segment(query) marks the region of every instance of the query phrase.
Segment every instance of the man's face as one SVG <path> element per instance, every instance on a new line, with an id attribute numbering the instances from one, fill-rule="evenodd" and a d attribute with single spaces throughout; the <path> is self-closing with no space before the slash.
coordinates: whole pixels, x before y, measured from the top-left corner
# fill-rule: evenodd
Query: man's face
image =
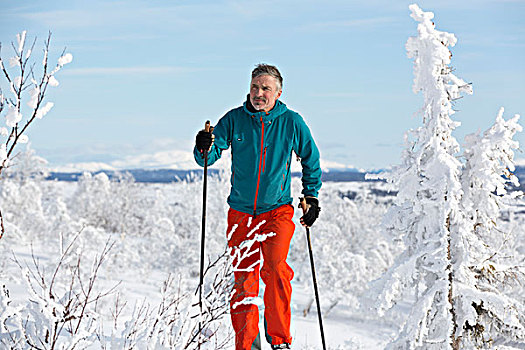
<path id="1" fill-rule="evenodd" d="M 280 96 L 283 90 L 279 89 L 277 79 L 269 75 L 261 75 L 251 80 L 250 93 L 250 101 L 255 109 L 258 111 L 264 111 L 269 112 L 274 106 L 276 101 Z"/>

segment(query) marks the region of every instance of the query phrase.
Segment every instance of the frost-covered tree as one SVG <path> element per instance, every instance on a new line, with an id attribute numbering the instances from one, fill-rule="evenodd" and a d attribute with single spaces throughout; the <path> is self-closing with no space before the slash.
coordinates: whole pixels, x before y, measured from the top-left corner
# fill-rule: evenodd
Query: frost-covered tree
<path id="1" fill-rule="evenodd" d="M 28 147 L 25 151 L 17 153 L 17 155 L 11 159 L 11 166 L 5 169 L 0 180 L 0 203 L 4 208 L 3 217 L 5 220 L 5 226 L 13 239 L 25 241 L 28 232 L 38 232 L 38 238 L 41 239 L 45 237 L 48 224 L 51 220 L 46 217 L 44 212 L 43 203 L 48 192 L 44 181 L 47 171 L 44 166 L 47 161 L 35 155 L 34 150 Z"/>
<path id="2" fill-rule="evenodd" d="M 33 61 L 32 53 L 36 43 L 36 37 L 30 46 L 26 46 L 26 30 L 16 36 L 16 43 L 11 42 L 14 54 L 9 60 L 9 68 L 6 67 L 2 58 L 2 46 L 0 42 L 0 69 L 7 85 L 8 85 L 10 94 L 6 96 L 0 88 L 0 116 L 5 111 L 6 126 L 0 127 L 0 176 L 5 168 L 9 166 L 10 159 L 14 156 L 14 151 L 17 143 L 28 143 L 27 130 L 36 119 L 42 119 L 53 107 L 53 102 L 44 102 L 48 86 L 57 87 L 59 83 L 55 76 L 62 67 L 72 61 L 72 54 L 63 52 L 54 68 L 49 67 L 49 52 L 51 33 L 44 44 L 43 57 L 40 70 Z M 5 231 L 3 218 L 0 211 L 0 239 Z"/>
<path id="3" fill-rule="evenodd" d="M 383 176 L 400 190 L 393 205 L 384 218 L 385 227 L 392 235 L 402 237 L 405 249 L 385 275 L 377 307 L 381 313 L 390 308 L 408 292 L 414 292 L 415 301 L 402 331 L 390 347 L 397 349 L 443 349 L 456 347 L 455 334 L 456 316 L 453 311 L 452 298 L 452 238 L 451 221 L 459 214 L 462 191 L 460 180 L 461 164 L 454 155 L 459 152 L 459 145 L 451 133 L 460 124 L 450 118 L 454 113 L 452 102 L 463 93 L 472 94 L 471 86 L 454 75 L 450 66 L 451 58 L 450 46 L 454 46 L 457 40 L 453 34 L 436 30 L 432 21 L 433 13 L 423 11 L 414 3 L 410 8 L 412 18 L 418 22 L 418 35 L 407 40 L 406 47 L 409 58 L 414 59 L 414 93 L 423 93 L 424 103 L 422 110 L 423 126 L 408 133 L 406 137 L 407 146 L 403 154 L 402 164 Z"/>
<path id="4" fill-rule="evenodd" d="M 483 348 L 524 339 L 525 322 L 523 302 L 513 298 L 505 291 L 524 282 L 521 269 L 510 260 L 499 259 L 505 243 L 505 235 L 496 223 L 505 204 L 507 182 L 519 185 L 513 173 L 513 150 L 519 146 L 512 138 L 517 131 L 521 131 L 517 116 L 507 121 L 503 120 L 501 110 L 494 125 L 482 135 L 467 135 L 464 154 L 465 164 L 458 160 L 459 145 L 451 133 L 460 124 L 451 119 L 453 103 L 463 93 L 472 94 L 471 86 L 451 73 L 449 47 L 457 43 L 454 34 L 437 31 L 434 26 L 432 13 L 424 12 L 416 5 L 410 5 L 411 17 L 418 21 L 418 37 L 410 37 L 406 45 L 409 57 L 414 59 L 414 92 L 422 92 L 424 97 L 423 126 L 407 134 L 407 145 L 403 155 L 403 164 L 383 176 L 400 189 L 394 204 L 383 220 L 388 232 L 403 239 L 405 250 L 376 286 L 380 288 L 378 310 L 382 314 L 411 291 L 415 300 L 399 337 L 388 346 L 395 349 L 438 349 Z"/>
<path id="5" fill-rule="evenodd" d="M 464 215 L 464 220 L 454 228 L 458 231 L 457 254 L 454 260 L 454 307 L 458 316 L 456 335 L 463 348 L 483 348 L 508 341 L 525 340 L 525 309 L 522 301 L 513 299 L 509 290 L 516 286 L 520 287 L 525 281 L 522 269 L 516 265 L 512 257 L 502 256 L 508 236 L 499 226 L 500 211 L 506 207 L 505 199 L 521 194 L 516 192 L 508 195 L 506 185 L 509 181 L 513 186 L 519 186 L 518 178 L 512 173 L 513 168 L 514 149 L 518 148 L 518 142 L 513 140 L 515 133 L 523 129 L 518 123 L 519 115 L 507 121 L 503 120 L 503 107 L 499 112 L 494 125 L 481 135 L 475 134 L 467 135 L 464 148 L 465 167 L 461 176 L 464 194 L 461 202 Z"/>

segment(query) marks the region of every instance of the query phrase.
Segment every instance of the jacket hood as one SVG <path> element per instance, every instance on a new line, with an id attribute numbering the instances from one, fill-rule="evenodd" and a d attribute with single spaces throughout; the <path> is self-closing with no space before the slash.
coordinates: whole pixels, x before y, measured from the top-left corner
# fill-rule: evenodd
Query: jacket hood
<path id="1" fill-rule="evenodd" d="M 256 117 L 256 120 L 260 122 L 260 117 L 262 117 L 264 122 L 272 121 L 279 116 L 285 113 L 288 109 L 286 105 L 282 102 L 280 100 L 276 100 L 274 107 L 269 112 L 261 111 L 256 111 L 251 102 L 249 98 L 249 93 L 246 100 L 243 104 L 243 109 L 246 114 Z"/>

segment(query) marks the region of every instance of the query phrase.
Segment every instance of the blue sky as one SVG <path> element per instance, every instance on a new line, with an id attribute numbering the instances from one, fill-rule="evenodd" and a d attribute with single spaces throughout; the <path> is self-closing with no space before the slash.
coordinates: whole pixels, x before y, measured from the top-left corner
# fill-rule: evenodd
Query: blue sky
<path id="1" fill-rule="evenodd" d="M 34 125 L 29 135 L 32 147 L 54 165 L 72 162 L 109 162 L 119 159 L 170 150 L 191 150 L 195 134 L 209 118 L 214 124 L 226 111 L 243 103 L 248 90 L 251 71 L 256 63 L 265 62 L 277 65 L 284 77 L 283 100 L 289 107 L 301 113 L 311 127 L 324 159 L 363 168 L 377 168 L 399 163 L 404 132 L 421 124 L 415 113 L 421 106 L 423 98 L 412 93 L 412 62 L 406 56 L 404 46 L 408 37 L 416 34 L 416 22 L 409 17 L 408 1 L 299 0 L 287 1 L 163 1 L 157 0 L 95 1 L 22 1 L 0 0 L 0 40 L 3 44 L 2 55 L 5 59 L 12 54 L 6 44 L 15 39 L 16 33 L 26 29 L 30 38 L 37 36 L 39 45 L 52 30 L 53 58 L 57 58 L 65 46 L 75 59 L 57 75 L 60 85 L 49 93 L 49 100 L 55 103 L 53 110 Z M 488 128 L 496 117 L 499 107 L 505 106 L 507 118 L 515 114 L 525 114 L 525 0 L 446 1 L 418 1 L 424 11 L 433 11 L 438 29 L 455 33 L 458 38 L 452 62 L 458 76 L 473 84 L 474 94 L 457 102 L 455 118 L 464 124 L 455 133 L 460 142 L 465 134 Z M 525 145 L 525 134 L 517 138 Z"/>

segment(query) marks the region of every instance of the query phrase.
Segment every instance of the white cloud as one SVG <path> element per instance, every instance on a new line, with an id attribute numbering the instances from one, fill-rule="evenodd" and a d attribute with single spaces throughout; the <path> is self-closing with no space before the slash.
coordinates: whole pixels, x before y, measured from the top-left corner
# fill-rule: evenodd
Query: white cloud
<path id="1" fill-rule="evenodd" d="M 311 93 L 310 96 L 313 97 L 319 97 L 338 98 L 349 98 L 362 97 L 364 93 L 350 92 L 328 92 L 324 93 Z"/>
<path id="2" fill-rule="evenodd" d="M 54 28 L 68 28 L 89 27 L 103 25 L 106 21 L 106 17 L 102 15 L 95 16 L 93 11 L 85 10 L 48 10 L 49 11 L 19 13 L 21 14 L 18 15 L 27 21 L 34 21 L 39 22 L 46 26 Z M 101 10 L 100 14 L 108 13 L 107 11 Z"/>
<path id="3" fill-rule="evenodd" d="M 195 169 L 199 168 L 193 157 L 193 153 L 188 151 L 172 150 L 168 150 L 166 151 L 161 151 L 150 154 L 143 154 L 127 156 L 120 160 L 115 160 L 110 163 L 114 168 L 121 169 L 146 168 L 152 168 L 175 169 L 179 170 L 190 169 Z"/>
<path id="4" fill-rule="evenodd" d="M 363 169 L 359 169 L 352 165 L 343 164 L 341 163 L 327 160 L 321 159 L 321 167 L 323 171 L 334 170 L 357 170 L 364 171 Z"/>
<path id="5" fill-rule="evenodd" d="M 334 29 L 341 28 L 347 28 L 351 27 L 356 28 L 382 27 L 386 25 L 390 25 L 395 22 L 399 22 L 401 20 L 399 18 L 387 17 L 377 17 L 375 18 L 354 19 L 346 20 L 339 20 L 319 22 L 310 23 L 299 28 L 299 30 L 306 31 L 314 31 Z"/>
<path id="6" fill-rule="evenodd" d="M 126 156 L 121 159 L 105 162 L 96 162 L 98 161 L 89 162 L 69 163 L 62 166 L 57 166 L 53 167 L 53 171 L 70 172 L 109 170 L 140 169 L 166 169 L 183 170 L 202 169 L 195 162 L 192 152 L 179 150 L 166 150 L 157 152 Z M 334 170 L 348 170 L 357 169 L 353 166 L 332 161 L 321 159 L 321 167 L 323 171 Z M 224 152 L 221 159 L 213 165 L 213 169 L 229 169 L 231 157 L 230 152 Z M 302 170 L 300 162 L 293 155 L 291 167 L 291 172 L 301 172 Z"/>
<path id="7" fill-rule="evenodd" d="M 51 170 L 55 172 L 64 172 L 68 173 L 73 172 L 73 173 L 78 172 L 88 171 L 89 172 L 93 172 L 101 170 L 116 170 L 115 168 L 106 163 L 100 162 L 80 162 L 78 163 L 70 163 L 63 165 L 51 167 Z"/>
<path id="8" fill-rule="evenodd" d="M 136 66 L 132 67 L 91 67 L 71 69 L 65 70 L 63 74 L 66 75 L 110 75 L 133 74 L 159 74 L 174 73 L 178 74 L 183 73 L 194 72 L 199 70 L 198 68 L 194 68 L 174 66 L 159 66 L 155 67 L 147 66 Z"/>

